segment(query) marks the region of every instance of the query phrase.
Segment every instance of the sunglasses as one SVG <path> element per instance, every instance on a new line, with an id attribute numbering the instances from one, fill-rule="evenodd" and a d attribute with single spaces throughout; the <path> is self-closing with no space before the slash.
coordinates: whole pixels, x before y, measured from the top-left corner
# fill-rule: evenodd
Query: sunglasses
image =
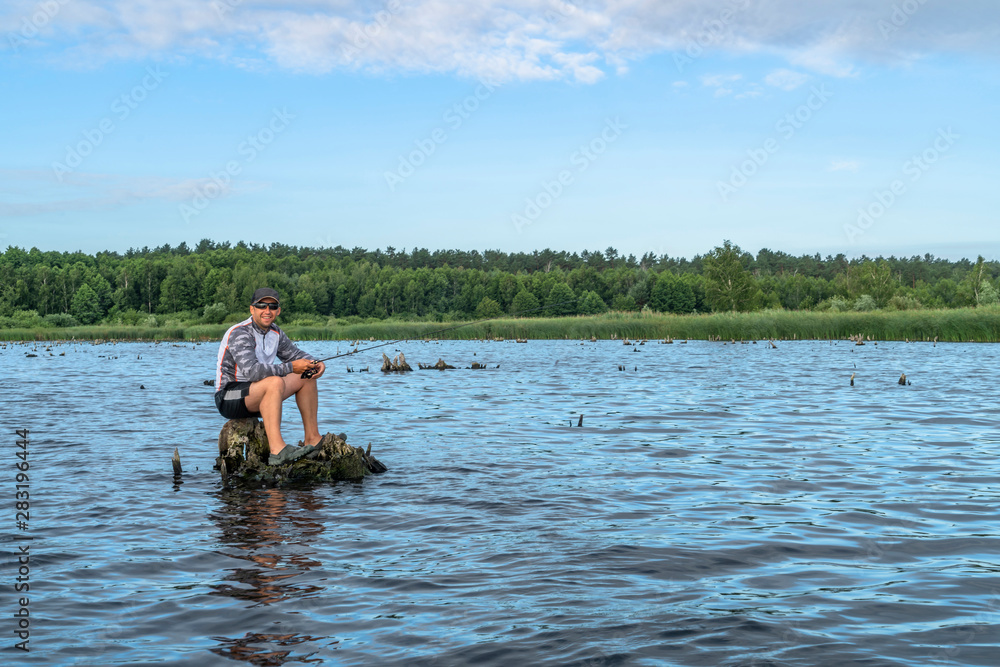
<path id="1" fill-rule="evenodd" d="M 260 302 L 252 304 L 255 308 L 263 310 L 264 309 L 268 309 L 272 311 L 276 311 L 280 308 L 279 304 L 263 302 Z"/>

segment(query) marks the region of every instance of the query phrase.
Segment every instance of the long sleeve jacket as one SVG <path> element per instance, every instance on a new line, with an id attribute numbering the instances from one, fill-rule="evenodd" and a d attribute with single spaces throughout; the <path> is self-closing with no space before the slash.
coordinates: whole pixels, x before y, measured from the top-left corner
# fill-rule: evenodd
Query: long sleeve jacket
<path id="1" fill-rule="evenodd" d="M 218 352 L 216 380 L 215 387 L 218 392 L 231 382 L 258 381 L 270 376 L 282 376 L 292 373 L 292 361 L 299 359 L 315 359 L 294 345 L 284 332 L 273 323 L 268 331 L 263 331 L 254 324 L 251 317 L 230 328 L 223 337 Z"/>

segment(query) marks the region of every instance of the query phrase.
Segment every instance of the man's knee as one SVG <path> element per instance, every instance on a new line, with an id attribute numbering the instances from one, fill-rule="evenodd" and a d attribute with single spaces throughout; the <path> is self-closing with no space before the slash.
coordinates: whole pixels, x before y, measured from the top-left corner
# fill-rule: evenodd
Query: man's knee
<path id="1" fill-rule="evenodd" d="M 284 394 L 286 398 L 293 395 L 297 394 L 302 390 L 304 386 L 308 385 L 309 381 L 304 380 L 296 375 L 291 375 L 283 377 L 284 389 Z"/>
<path id="2" fill-rule="evenodd" d="M 259 390 L 261 395 L 276 392 L 282 392 L 283 388 L 282 378 L 277 376 L 270 376 L 254 383 L 253 386 Z"/>

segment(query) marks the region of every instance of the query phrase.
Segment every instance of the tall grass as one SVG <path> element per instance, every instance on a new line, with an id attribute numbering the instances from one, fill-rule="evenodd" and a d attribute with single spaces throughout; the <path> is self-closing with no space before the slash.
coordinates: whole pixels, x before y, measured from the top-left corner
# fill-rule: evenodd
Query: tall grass
<path id="1" fill-rule="evenodd" d="M 429 336 L 452 339 L 466 339 L 492 337 L 545 339 L 612 338 L 651 338 L 707 339 L 714 336 L 729 339 L 838 339 L 860 334 L 879 340 L 925 340 L 995 342 L 1000 341 L 1000 309 L 945 309 L 927 310 L 867 312 L 760 311 L 751 313 L 717 313 L 701 315 L 678 315 L 617 313 L 580 317 L 515 319 L 498 319 L 442 331 L 459 325 L 444 323 L 379 322 L 331 328 L 317 327 L 289 328 L 289 335 L 298 339 L 417 339 Z"/>
<path id="2" fill-rule="evenodd" d="M 858 333 L 876 340 L 922 340 L 1000 342 L 1000 308 L 959 309 L 861 312 L 763 311 L 748 313 L 717 313 L 701 315 L 673 315 L 612 312 L 596 316 L 497 319 L 473 324 L 425 322 L 384 321 L 337 326 L 299 326 L 292 324 L 283 329 L 295 340 L 389 340 L 433 337 L 459 340 L 492 337 L 545 339 L 612 338 L 648 338 L 707 339 L 714 336 L 729 339 L 841 339 Z M 34 329 L 0 329 L 0 340 L 104 339 L 109 340 L 219 340 L 229 326 L 222 324 L 161 327 L 100 326 Z"/>
<path id="3" fill-rule="evenodd" d="M 0 340 L 14 341 L 47 340 L 118 340 L 138 341 L 143 340 L 177 340 L 183 338 L 184 331 L 183 327 L 164 327 L 160 328 L 139 326 L 99 326 L 82 326 L 62 328 L 16 329 L 0 329 Z"/>
<path id="4" fill-rule="evenodd" d="M 212 325 L 196 325 L 184 327 L 183 338 L 187 340 L 204 341 L 214 341 L 218 342 L 232 325 L 230 324 Z"/>

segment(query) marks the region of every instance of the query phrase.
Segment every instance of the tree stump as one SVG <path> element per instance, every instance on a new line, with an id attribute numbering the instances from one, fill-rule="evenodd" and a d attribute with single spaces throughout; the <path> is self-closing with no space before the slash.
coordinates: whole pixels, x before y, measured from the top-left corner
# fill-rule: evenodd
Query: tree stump
<path id="1" fill-rule="evenodd" d="M 450 365 L 443 361 L 444 360 L 440 358 L 434 365 L 422 364 L 418 363 L 418 367 L 422 370 L 431 370 L 429 369 L 441 370 L 454 369 L 455 367 Z"/>
<path id="2" fill-rule="evenodd" d="M 264 485 L 277 486 L 290 483 L 324 482 L 344 480 L 358 480 L 369 474 L 383 472 L 388 469 L 370 454 L 371 444 L 365 449 L 348 445 L 345 440 L 331 433 L 324 435 L 319 445 L 319 453 L 313 458 L 303 458 L 288 464 L 275 466 L 267 464 L 270 452 L 266 433 L 262 423 L 256 418 L 229 420 L 223 427 L 219 436 L 219 456 L 216 460 L 215 469 L 219 470 L 227 484 L 260 486 Z"/>
<path id="3" fill-rule="evenodd" d="M 401 351 L 392 361 L 384 353 L 382 354 L 383 358 L 382 372 L 403 372 L 412 371 L 412 369 L 406 361 L 404 355 Z"/>

